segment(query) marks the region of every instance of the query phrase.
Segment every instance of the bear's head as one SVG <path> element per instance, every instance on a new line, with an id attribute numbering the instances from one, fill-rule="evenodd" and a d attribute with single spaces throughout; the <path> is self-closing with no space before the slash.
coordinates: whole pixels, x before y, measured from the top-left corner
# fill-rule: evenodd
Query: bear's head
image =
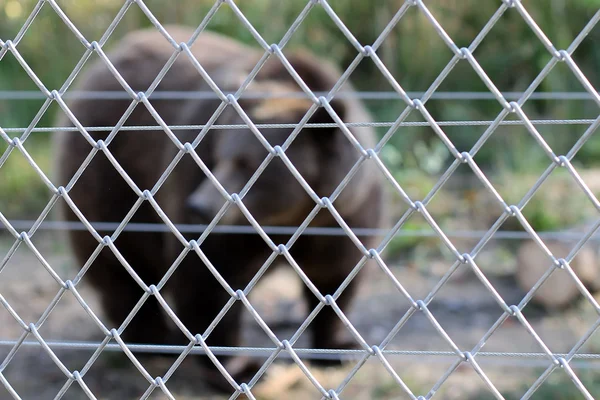
<path id="1" fill-rule="evenodd" d="M 265 160 L 269 154 L 267 148 L 252 129 L 244 128 L 220 129 L 214 133 L 213 160 L 211 171 L 218 182 L 230 194 L 238 194 L 251 215 L 262 225 L 296 226 L 303 221 L 315 206 L 315 202 L 292 173 L 281 157 L 275 156 L 265 165 Z M 268 61 L 242 95 L 238 103 L 253 124 L 272 124 L 271 127 L 259 127 L 258 130 L 271 147 L 283 146 L 294 131 L 293 127 L 276 126 L 280 124 L 297 124 L 305 117 L 313 102 L 302 90 L 278 59 Z M 338 170 L 343 169 L 336 165 L 348 158 L 345 153 L 355 153 L 339 127 L 306 127 L 301 130 L 285 151 L 286 156 L 302 178 L 319 197 L 328 196 L 341 180 Z M 314 92 L 328 92 L 340 76 L 331 70 L 325 70 L 320 61 L 303 52 L 288 57 L 289 62 L 305 83 Z M 226 202 L 224 195 L 210 179 L 205 179 L 190 195 L 186 203 L 189 212 L 206 223 L 212 220 Z M 235 74 L 224 71 L 213 78 L 225 93 L 234 93 L 246 78 L 249 71 L 242 71 Z M 215 123 L 225 125 L 248 125 L 234 106 L 228 105 Z M 233 204 L 220 220 L 222 224 L 248 224 L 247 220 L 238 205 Z M 319 106 L 307 122 L 332 124 L 335 120 L 325 107 Z M 334 97 L 328 104 L 343 122 L 347 112 L 345 102 Z M 263 171 L 248 190 L 243 190 L 258 170 Z"/>

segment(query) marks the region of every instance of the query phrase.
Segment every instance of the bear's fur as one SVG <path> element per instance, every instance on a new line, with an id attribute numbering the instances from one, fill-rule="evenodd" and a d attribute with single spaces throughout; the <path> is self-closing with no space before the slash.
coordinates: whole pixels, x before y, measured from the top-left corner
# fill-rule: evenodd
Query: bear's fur
<path id="1" fill-rule="evenodd" d="M 114 246 L 146 285 L 158 285 L 171 265 L 180 257 L 178 266 L 161 293 L 170 293 L 169 304 L 192 335 L 203 334 L 230 297 L 193 249 L 183 256 L 184 246 L 173 233 L 124 231 L 119 234 Z M 164 223 L 147 200 L 132 216 L 128 213 L 139 199 L 102 150 L 97 152 L 68 194 L 89 222 L 121 222 L 128 216 L 131 223 Z M 331 195 L 359 158 L 359 154 L 340 128 L 307 128 L 302 130 L 285 153 L 319 198 Z M 88 232 L 72 231 L 69 238 L 80 267 L 89 267 L 85 276 L 98 291 L 109 327 L 120 327 L 144 292 L 107 246 L 103 248 L 90 265 L 85 264 L 99 248 L 99 242 Z M 300 226 L 316 205 L 278 156 L 274 158 L 243 198 L 243 204 L 261 226 Z M 208 224 L 227 201 L 188 153 L 183 156 L 153 197 L 173 224 Z M 195 148 L 198 155 L 229 194 L 239 193 L 269 153 L 249 129 L 210 129 Z M 110 153 L 140 190 L 152 190 L 179 151 L 163 130 L 119 131 L 107 146 Z M 313 236 L 304 234 L 295 241 L 289 253 L 323 295 L 333 294 L 363 256 L 347 236 Z M 244 289 L 273 252 L 260 235 L 211 232 L 199 245 L 201 251 L 234 290 Z M 265 53 L 215 33 L 203 32 L 190 50 L 223 92 L 234 94 Z M 155 29 L 132 32 L 107 54 L 119 73 L 135 92 L 146 91 L 175 50 Z M 386 201 L 380 172 L 373 161 L 366 160 L 333 204 L 350 228 L 380 228 Z M 129 343 L 189 343 L 164 314 L 158 302 L 151 295 L 121 335 Z M 306 98 L 245 98 L 243 94 L 238 103 L 254 123 L 299 123 L 313 102 Z M 166 125 L 206 124 L 222 102 L 215 96 L 210 99 L 149 99 Z M 67 103 L 83 127 L 117 125 L 133 100 L 81 99 Z M 93 148 L 79 132 L 56 132 L 58 185 L 67 186 Z M 335 67 L 305 52 L 285 52 L 290 62 L 312 91 L 330 91 L 341 75 Z M 300 88 L 277 58 L 272 54 L 245 93 L 300 92 Z M 155 90 L 162 91 L 210 90 L 185 53 L 181 53 Z M 343 324 L 330 305 L 323 308 L 310 325 L 313 348 L 348 347 L 342 339 Z M 236 301 L 211 332 L 206 342 L 213 346 L 240 346 L 241 301 Z M 123 91 L 122 87 L 100 59 L 83 71 L 75 88 L 88 91 Z M 353 97 L 330 101 L 332 107 L 344 122 L 366 122 L 371 120 L 363 105 Z M 151 114 L 141 102 L 124 122 L 125 126 L 158 124 Z M 271 146 L 282 145 L 293 129 L 280 127 L 259 129 Z M 218 224 L 249 225 L 239 207 L 233 203 Z M 351 128 L 351 132 L 365 149 L 373 148 L 376 140 L 372 128 Z M 313 227 L 340 227 L 329 211 L 322 208 L 309 226 Z M 218 124 L 246 124 L 230 104 L 213 123 Z M 345 312 L 362 274 L 357 275 L 337 300 L 337 305 Z M 188 41 L 194 31 L 183 27 L 167 26 L 167 30 L 178 43 Z M 200 130 L 172 130 L 181 143 L 193 143 Z M 324 107 L 319 107 L 310 119 L 311 123 L 334 122 Z M 319 304 L 317 297 L 305 286 L 304 292 L 310 313 Z M 268 235 L 275 245 L 286 244 L 292 235 Z M 358 236 L 368 250 L 378 244 L 373 236 Z M 91 131 L 93 141 L 108 139 L 110 131 Z M 62 209 L 67 220 L 80 221 L 64 202 Z M 201 233 L 183 232 L 186 241 L 199 239 Z M 58 122 L 59 127 L 74 125 L 64 116 Z M 114 230 L 103 230 L 100 235 L 113 235 Z M 343 92 L 353 91 L 348 83 Z M 275 262 L 286 262 L 280 255 Z"/>

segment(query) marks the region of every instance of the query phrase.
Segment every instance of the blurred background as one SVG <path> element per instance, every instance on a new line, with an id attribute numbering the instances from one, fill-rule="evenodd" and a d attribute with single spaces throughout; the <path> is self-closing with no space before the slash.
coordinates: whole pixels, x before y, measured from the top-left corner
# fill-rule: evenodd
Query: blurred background
<path id="1" fill-rule="evenodd" d="M 509 101 L 517 100 L 553 57 L 515 9 L 508 9 L 473 53 L 482 68 Z M 566 154 L 599 115 L 598 106 L 565 63 L 557 64 L 522 108 L 556 155 Z M 415 7 L 411 7 L 376 53 L 411 98 L 421 98 L 454 56 L 426 17 Z M 503 109 L 470 65 L 463 60 L 454 67 L 425 106 L 460 152 L 469 150 Z M 518 204 L 552 162 L 522 123 L 501 125 L 473 158 L 508 204 Z M 566 169 L 555 169 L 522 211 L 534 230 L 566 256 L 580 232 L 586 232 L 598 220 L 598 211 Z M 469 252 L 504 211 L 467 165 L 461 165 L 427 207 L 432 216 L 461 252 Z M 424 199 L 452 163 L 452 155 L 430 127 L 410 125 L 399 127 L 381 153 L 384 163 L 413 200 Z M 60 88 L 86 50 L 47 3 L 42 8 L 17 48 L 39 79 L 50 89 Z M 453 263 L 453 256 L 422 217 L 409 219 L 387 249 L 386 259 L 398 267 L 398 273 L 425 295 Z M 506 220 L 477 260 L 482 270 L 498 283 L 499 292 L 517 303 L 528 289 L 522 274 L 541 276 L 550 263 L 540 256 L 532 266 L 527 263 L 534 258 L 524 247 L 532 242 L 520 223 L 514 218 Z M 43 95 L 10 52 L 0 62 L 0 126 L 11 136 L 18 136 L 39 117 L 35 128 L 51 128 L 57 105 L 40 114 Z M 51 194 L 25 158 L 14 150 L 0 169 L 0 212 L 22 230 L 42 212 Z M 523 0 L 523 5 L 557 49 L 566 49 L 599 9 L 600 0 Z M 548 334 L 543 338 L 558 345 L 552 351 L 568 351 L 597 318 L 590 304 L 575 291 L 555 309 L 531 306 L 526 310 Z M 494 0 L 428 0 L 425 4 L 458 47 L 468 47 L 502 3 Z M 458 273 L 453 288 L 439 301 L 440 319 L 446 318 L 449 326 L 480 326 L 471 319 L 477 315 L 493 323 L 501 312 L 470 271 Z M 307 48 L 347 69 L 358 53 L 323 9 L 315 7 L 293 36 L 286 48 Z M 404 2 L 400 0 L 329 0 L 331 7 L 362 45 L 372 44 Z M 407 106 L 369 59 L 364 59 L 350 78 L 377 122 L 393 123 Z M 249 21 L 269 44 L 278 42 L 305 6 L 305 1 L 254 0 L 237 4 Z M 123 0 L 65 0 L 56 2 L 88 41 L 99 40 L 123 4 Z M 145 1 L 160 23 L 197 26 L 215 2 L 211 0 Z M 600 136 L 594 133 L 571 161 L 594 195 L 600 193 Z M 592 86 L 600 87 L 600 26 L 596 26 L 573 54 L 573 58 Z M 13 39 L 37 4 L 34 0 L 0 0 L 0 40 Z M 256 41 L 228 6 L 221 7 L 206 29 L 223 33 L 255 46 Z M 26 140 L 25 147 L 43 171 L 51 171 L 53 157 L 47 130 L 39 129 Z M 581 396 L 569 379 L 561 375 L 543 385 L 534 399 L 575 399 Z M 153 25 L 135 3 L 128 11 L 104 47 L 108 49 L 127 32 Z M 505 396 L 519 398 L 543 369 L 538 365 L 529 366 L 530 376 L 523 381 L 505 378 L 512 364 L 493 367 L 506 383 Z M 399 398 L 398 388 L 386 381 L 373 384 L 365 378 L 354 398 Z M 585 282 L 594 294 L 600 280 L 597 239 L 589 242 L 590 256 L 581 268 L 589 276 Z M 594 396 L 600 396 L 600 363 L 581 367 L 582 379 Z M 410 386 L 424 395 L 435 380 L 428 365 Z M 396 195 L 394 222 L 407 210 Z M 417 110 L 409 115 L 405 122 L 424 122 Z M 406 309 L 399 306 L 388 325 L 393 326 Z M 47 248 L 62 255 L 65 249 L 52 241 Z M 498 343 L 510 350 L 511 332 Z M 588 352 L 597 352 L 600 341 L 591 343 Z M 386 133 L 390 125 L 377 128 L 380 138 Z M 469 393 L 479 399 L 485 396 L 474 388 Z M 0 251 L 12 243 L 9 235 L 0 235 L 7 244 Z M 452 390 L 440 393 L 441 398 L 452 398 Z M 453 389 L 469 387 L 464 380 Z M 8 146 L 0 140 L 0 155 Z M 551 301 L 540 297 L 538 306 Z M 357 319 L 369 325 L 358 311 Z M 559 330 L 575 327 L 568 334 Z M 491 324 L 482 323 L 484 333 Z M 572 317 L 569 324 L 560 323 Z"/>

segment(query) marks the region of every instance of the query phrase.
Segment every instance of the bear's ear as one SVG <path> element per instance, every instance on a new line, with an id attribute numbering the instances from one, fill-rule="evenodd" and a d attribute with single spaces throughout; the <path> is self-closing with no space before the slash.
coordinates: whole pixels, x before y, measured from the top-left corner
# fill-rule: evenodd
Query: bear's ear
<path id="1" fill-rule="evenodd" d="M 304 82 L 318 98 L 330 91 L 337 82 L 341 74 L 332 64 L 305 51 L 301 50 L 297 50 L 286 58 Z M 310 118 L 309 123 L 335 123 L 335 121 L 325 107 L 320 107 Z M 346 107 L 344 101 L 334 97 L 330 102 L 330 106 L 343 122 L 346 117 Z M 295 82 L 290 74 L 280 62 L 278 62 L 279 66 L 277 72 L 273 71 L 277 77 L 274 79 L 281 79 Z M 340 129 L 337 127 L 332 127 L 328 128 L 309 128 L 320 136 L 325 132 Z"/>
<path id="2" fill-rule="evenodd" d="M 302 80 L 315 95 L 319 97 L 330 91 L 338 81 L 341 73 L 334 65 L 327 61 L 317 57 L 306 51 L 298 50 L 285 56 L 287 60 Z M 278 81 L 290 84 L 301 91 L 298 84 L 279 59 L 273 56 L 263 67 L 256 78 L 274 81 Z M 338 126 L 323 128 L 315 128 L 311 127 L 306 129 L 311 135 L 321 143 L 325 141 L 333 144 L 334 133 L 340 130 Z M 308 123 L 324 123 L 331 124 L 336 122 L 326 108 L 321 106 L 313 113 Z M 343 100 L 334 97 L 330 102 L 331 107 L 344 123 L 347 115 L 346 104 Z"/>
<path id="3" fill-rule="evenodd" d="M 324 127 L 306 127 L 303 134 L 308 136 L 319 145 L 317 146 L 326 153 L 335 153 L 340 149 L 336 149 L 336 144 L 339 136 L 343 134 L 340 130 L 339 126 L 326 108 L 321 106 L 313 113 L 308 122 L 310 124 L 329 124 L 332 126 Z M 346 106 L 343 101 L 334 98 L 329 103 L 336 115 L 345 123 Z"/>
<path id="4" fill-rule="evenodd" d="M 325 60 L 316 57 L 310 53 L 302 50 L 298 50 L 286 56 L 286 58 L 295 71 L 309 88 L 311 90 L 315 92 L 327 92 L 332 89 L 341 74 L 332 64 Z M 264 74 L 264 78 L 272 80 L 277 80 L 297 84 L 295 80 L 279 59 L 273 58 L 265 65 L 259 74 Z"/>
<path id="5" fill-rule="evenodd" d="M 308 122 L 311 123 L 325 123 L 329 124 L 336 123 L 334 118 L 327 109 L 326 107 L 320 106 L 313 114 L 310 118 Z M 336 115 L 344 122 L 346 115 L 346 108 L 344 102 L 340 99 L 335 98 L 329 101 L 329 105 Z M 322 128 L 320 129 L 340 129 L 337 125 L 336 127 Z"/>

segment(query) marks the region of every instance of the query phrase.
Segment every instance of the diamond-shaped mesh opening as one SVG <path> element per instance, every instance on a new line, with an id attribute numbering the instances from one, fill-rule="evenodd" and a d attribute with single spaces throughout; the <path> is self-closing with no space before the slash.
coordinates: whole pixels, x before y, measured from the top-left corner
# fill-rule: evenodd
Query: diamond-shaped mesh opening
<path id="1" fill-rule="evenodd" d="M 524 19 L 515 8 L 509 8 L 502 13 L 486 37 L 484 37 L 474 54 L 477 59 L 482 59 L 482 67 L 501 91 L 508 91 L 515 87 L 524 91 L 546 62 L 550 61 L 551 56 L 537 37 L 535 32 L 529 27 Z M 540 60 L 541 66 L 529 63 L 526 60 L 532 60 L 532 56 Z M 506 57 L 499 57 L 501 48 L 511 54 Z M 520 33 L 514 35 L 508 34 L 508 27 Z M 509 73 L 519 69 L 523 69 L 522 73 L 516 74 Z"/>
<path id="2" fill-rule="evenodd" d="M 42 370 L 47 374 L 49 380 L 63 383 L 67 378 L 50 357 L 41 347 L 37 347 L 21 348 L 15 353 L 10 362 L 3 372 L 6 379 L 15 391 L 21 396 L 29 396 L 44 395 L 50 397 L 56 397 L 60 385 L 46 388 L 42 385 L 31 382 L 24 378 L 21 372 L 25 368 L 33 363 L 37 363 L 44 366 Z"/>
<path id="3" fill-rule="evenodd" d="M 527 398 L 558 372 L 588 399 L 593 397 L 573 359 L 596 332 L 597 314 L 561 341 L 546 326 L 572 328 L 557 316 L 548 323 L 535 311 L 536 294 L 559 300 L 555 293 L 578 298 L 595 313 L 600 309 L 593 293 L 595 252 L 585 245 L 599 227 L 595 185 L 574 158 L 596 131 L 599 99 L 588 63 L 572 54 L 600 19 L 600 12 L 590 16 L 572 33 L 560 35 L 542 17 L 517 0 L 479 8 L 484 21 L 464 30 L 441 5 L 410 0 L 381 15 L 369 7 L 350 10 L 335 1 L 308 2 L 288 8 L 266 2 L 253 6 L 222 0 L 179 19 L 181 7 L 137 0 L 115 8 L 91 25 L 81 21 L 81 13 L 54 1 L 36 3 L 29 18 L 0 41 L 0 60 L 29 78 L 40 102 L 20 126 L 2 121 L 0 168 L 29 170 L 51 198 L 33 210 L 35 220 L 23 221 L 2 207 L 0 217 L 9 244 L 0 264 L 2 278 L 10 277 L 21 252 L 27 252 L 50 283 L 33 315 L 24 302 L 33 297 L 29 290 L 10 294 L 2 284 L 2 306 L 21 336 L 2 342 L 10 351 L 0 365 L 0 384 L 11 396 L 20 397 L 24 353 L 35 348 L 60 384 L 47 386 L 51 397 L 94 396 L 111 389 L 97 384 L 100 370 L 111 366 L 110 351 L 130 370 L 128 393 L 141 398 L 175 397 L 179 372 L 192 361 L 207 384 L 237 398 L 255 398 L 271 378 L 277 383 L 277 364 L 284 355 L 304 396 L 336 399 L 353 395 L 349 390 L 369 363 L 375 363 L 395 385 L 394 396 L 430 396 L 474 381 L 470 393 L 482 389 L 503 399 L 493 368 L 480 362 L 495 351 L 497 356 L 536 358 L 546 370 L 527 383 Z M 541 231 L 547 228 L 534 206 L 548 186 L 568 194 L 569 206 L 588 218 L 578 237 L 560 247 Z M 63 141 L 75 154 L 62 156 L 67 177 L 54 178 L 34 151 L 36 130 L 51 113 L 62 115 Z M 38 233 L 59 202 L 70 224 L 79 226 L 71 234 L 78 272 L 63 270 Z M 364 70 L 377 77 L 394 99 L 378 115 L 382 122 L 370 123 L 359 102 L 343 99 L 348 81 L 359 81 Z M 61 44 L 75 53 L 56 74 L 48 74 L 27 44 L 50 21 L 68 38 Z M 304 296 L 306 310 L 269 311 L 275 301 L 257 291 L 281 263 L 289 278 L 298 283 L 296 297 Z M 530 101 L 543 89 L 553 90 L 554 74 L 570 76 L 562 83 L 589 96 L 585 108 L 573 117 L 550 103 L 536 108 Z M 377 323 L 374 311 L 349 306 L 349 293 L 368 294 L 362 286 L 372 275 L 394 291 L 396 301 L 376 301 L 390 322 L 369 326 L 361 311 Z M 506 233 L 524 241 L 516 253 L 516 284 L 522 291 L 510 291 L 494 271 L 496 238 Z M 487 107 L 464 113 L 435 102 L 436 92 L 463 88 L 463 81 L 487 95 Z M 447 357 L 419 389 L 392 359 L 399 355 Z M 534 176 L 523 183 L 518 175 L 498 176 L 488 158 L 502 145 L 522 148 L 507 164 L 519 163 Z M 420 229 L 433 250 L 399 268 L 390 253 L 420 245 L 397 240 Z M 294 43 L 304 36 L 339 62 L 339 72 L 294 52 Z M 118 55 L 109 49 L 129 26 L 147 26 L 154 35 Z M 557 137 L 551 126 L 565 121 L 537 121 L 545 107 L 556 111 L 554 118 L 577 118 L 583 129 L 567 139 Z M 207 30 L 235 33 L 249 46 L 238 61 L 232 42 L 204 48 L 212 40 Z M 318 365 L 345 355 L 354 356 L 341 376 L 324 378 Z M 420 81 L 410 79 L 410 68 L 401 68 L 442 53 Z M 355 205 L 369 197 L 387 202 L 379 185 L 391 192 L 386 224 L 378 224 L 380 204 Z M 353 12 L 382 20 L 375 32 L 365 33 L 352 21 Z M 82 346 L 81 358 L 69 358 L 86 332 L 79 321 L 86 321 L 100 343 Z M 418 33 L 397 59 L 390 53 L 400 31 Z M 67 98 L 79 88 L 102 91 L 103 100 L 76 102 Z M 464 176 L 472 182 L 467 205 L 452 196 Z M 322 45 L 329 31 L 309 28 L 315 24 L 329 26 L 343 46 L 330 49 Z M 78 86 L 77 74 L 93 65 L 104 70 Z M 12 20 L 28 13 L 11 1 L 2 11 Z M 483 220 L 465 236 L 456 232 L 468 217 Z M 233 348 L 248 331 L 259 348 Z M 193 101 L 167 99 L 162 89 L 183 92 Z M 82 330 L 62 336 L 60 315 L 70 313 L 66 326 Z M 261 23 L 268 12 L 290 14 L 267 26 Z M 190 20 L 191 30 L 181 30 L 167 23 L 178 19 Z M 136 61 L 144 54 L 157 55 L 152 67 Z M 144 353 L 162 350 L 170 353 L 159 362 Z M 466 115 L 476 118 L 465 132 L 457 131 Z M 380 128 L 377 138 L 360 130 L 362 125 Z M 504 39 L 502 32 L 523 32 L 517 41 Z M 400 167 L 420 171 L 427 179 L 397 171 Z M 412 166 L 398 146 L 412 147 Z M 469 209 L 472 198 L 479 199 L 483 212 Z M 366 89 L 377 79 L 366 79 L 356 87 Z M 503 66 L 507 64 L 522 65 L 518 74 Z M 254 97 L 263 89 L 277 98 Z M 519 277 L 525 267 L 530 279 L 526 284 Z M 104 292 L 95 299 L 89 284 Z M 410 130 L 427 140 L 406 138 Z M 318 170 L 324 159 L 338 161 Z M 51 342 L 58 337 L 71 341 L 57 345 Z M 523 259 L 546 269 L 524 266 Z M 507 57 L 515 46 L 524 52 Z M 522 62 L 532 53 L 538 62 Z M 215 66 L 218 50 L 225 59 Z M 476 307 L 466 311 L 469 296 Z M 199 382 L 186 387 L 204 390 Z M 236 356 L 252 353 L 249 361 Z M 475 18 L 466 11 L 460 18 Z"/>
<path id="4" fill-rule="evenodd" d="M 48 168 L 51 160 L 43 155 L 46 151 L 40 150 L 40 146 L 33 143 L 27 143 L 26 156 L 18 150 L 14 150 L 7 156 L 3 165 L 7 172 L 3 176 L 5 187 L 23 196 L 25 204 L 19 204 L 11 201 L 9 196 L 3 195 L 0 201 L 3 206 L 3 211 L 4 217 L 11 221 L 20 220 L 25 220 L 38 217 L 46 205 L 51 194 L 43 179 L 39 173 Z M 32 167 L 28 161 L 34 157 L 37 157 L 39 163 L 38 168 Z M 26 189 L 22 183 L 25 180 L 32 182 L 31 187 Z M 27 192 L 33 192 L 32 196 Z"/>
<path id="5" fill-rule="evenodd" d="M 47 87 L 61 85 L 72 72 L 76 65 L 78 60 L 82 57 L 86 49 L 79 40 L 72 30 L 74 27 L 78 32 L 78 27 L 68 26 L 60 16 L 61 9 L 52 7 L 49 3 L 41 6 L 34 18 L 19 42 L 15 47 L 19 55 L 39 80 L 43 84 Z M 64 57 L 58 65 L 50 71 L 46 66 L 53 61 L 48 58 L 43 58 L 31 57 L 30 55 L 44 48 L 43 40 L 40 40 L 49 29 L 54 30 L 57 34 L 64 35 Z M 15 29 L 12 33 L 13 37 L 17 33 L 18 29 Z M 32 11 L 33 7 L 23 11 Z M 63 13 L 63 16 L 69 19 L 69 16 Z"/>
<path id="6" fill-rule="evenodd" d="M 378 42 L 380 46 L 377 52 L 381 62 L 389 71 L 402 71 L 401 74 L 392 74 L 397 81 L 407 92 L 422 92 L 428 89 L 436 78 L 453 58 L 453 53 L 431 23 L 429 23 L 428 16 L 418 7 L 403 7 L 405 10 L 399 20 L 395 10 L 390 12 L 386 17 L 380 16 L 389 21 L 391 29 L 385 37 L 379 37 Z M 435 53 L 435 62 L 422 77 L 414 80 L 408 78 L 419 64 L 431 63 Z M 420 40 L 404 45 L 399 45 L 398 38 L 404 35 L 421 38 L 429 46 L 422 46 Z M 410 54 L 415 63 L 409 61 L 403 56 Z M 399 55 L 397 47 L 401 47 Z"/>

